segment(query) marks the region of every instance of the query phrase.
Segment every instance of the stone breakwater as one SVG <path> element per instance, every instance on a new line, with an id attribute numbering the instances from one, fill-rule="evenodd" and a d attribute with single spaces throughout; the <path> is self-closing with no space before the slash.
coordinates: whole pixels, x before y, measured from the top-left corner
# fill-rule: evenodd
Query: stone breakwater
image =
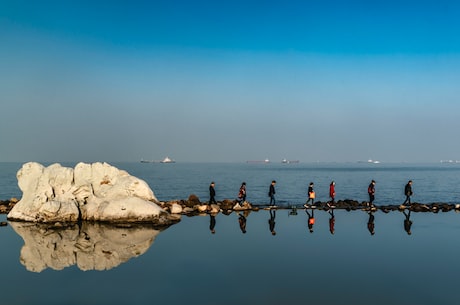
<path id="1" fill-rule="evenodd" d="M 202 202 L 196 195 L 192 194 L 188 199 L 184 199 L 161 202 L 156 202 L 160 207 L 172 214 L 191 215 L 203 213 L 207 212 L 212 213 L 239 211 L 249 210 L 253 211 L 257 211 L 261 209 L 270 208 L 268 205 L 256 205 L 246 201 L 241 204 L 229 199 L 226 199 L 210 205 L 206 202 Z M 455 211 L 460 213 L 460 204 L 436 203 L 413 203 L 409 206 L 405 206 L 400 204 L 380 205 L 369 207 L 367 202 L 359 202 L 355 200 L 339 200 L 334 203 L 334 209 L 340 209 L 350 211 L 366 209 L 380 210 L 385 213 L 393 211 L 410 210 L 416 212 L 427 212 L 434 213 Z M 8 200 L 0 200 L 0 214 L 8 214 L 14 206 L 19 201 L 16 197 Z M 314 206 L 319 210 L 327 210 L 331 209 L 326 202 L 322 202 L 318 201 Z M 281 209 L 304 208 L 301 204 L 294 205 L 270 207 L 272 208 Z"/>

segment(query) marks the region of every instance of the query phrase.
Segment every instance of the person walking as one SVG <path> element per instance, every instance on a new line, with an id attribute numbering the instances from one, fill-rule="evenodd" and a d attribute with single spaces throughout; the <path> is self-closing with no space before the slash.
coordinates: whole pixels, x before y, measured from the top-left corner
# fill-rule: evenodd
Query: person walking
<path id="1" fill-rule="evenodd" d="M 412 180 L 409 180 L 407 184 L 405 186 L 404 193 L 405 191 L 406 198 L 403 204 L 404 206 L 407 202 L 410 206 L 411 204 L 411 196 L 413 195 L 412 188 Z"/>
<path id="2" fill-rule="evenodd" d="M 308 204 L 311 200 L 311 207 L 313 207 L 314 206 L 315 192 L 313 188 L 314 187 L 314 183 L 312 181 L 309 185 L 308 190 L 308 198 L 305 204 L 305 207 L 308 207 Z"/>
<path id="3" fill-rule="evenodd" d="M 272 206 L 276 204 L 275 195 L 276 193 L 275 188 L 276 182 L 277 181 L 273 180 L 270 185 L 268 195 L 270 198 L 270 205 Z"/>
<path id="4" fill-rule="evenodd" d="M 238 196 L 239 200 L 240 203 L 244 203 L 246 200 L 246 182 L 242 182 L 241 186 L 240 187 Z"/>
<path id="5" fill-rule="evenodd" d="M 372 180 L 368 187 L 369 200 L 368 207 L 373 207 L 373 202 L 375 198 L 375 180 Z"/>
<path id="6" fill-rule="evenodd" d="M 328 203 L 328 207 L 331 207 L 334 203 L 335 198 L 336 194 L 335 189 L 335 183 L 333 180 L 330 184 L 329 191 L 329 195 L 331 199 L 330 203 Z"/>
<path id="7" fill-rule="evenodd" d="M 210 193 L 209 205 L 213 204 L 217 204 L 216 200 L 215 199 L 216 192 L 215 191 L 215 185 L 214 181 L 212 182 L 211 183 L 209 187 L 209 195 Z"/>

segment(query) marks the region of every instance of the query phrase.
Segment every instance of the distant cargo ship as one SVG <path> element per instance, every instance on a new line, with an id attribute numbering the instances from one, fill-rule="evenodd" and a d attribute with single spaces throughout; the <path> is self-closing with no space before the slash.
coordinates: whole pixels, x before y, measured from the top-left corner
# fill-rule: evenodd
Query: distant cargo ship
<path id="1" fill-rule="evenodd" d="M 298 160 L 291 160 L 283 159 L 281 162 L 281 163 L 286 164 L 293 164 L 301 162 Z"/>
<path id="2" fill-rule="evenodd" d="M 147 160 L 141 159 L 140 162 L 143 163 L 175 163 L 176 161 L 168 157 L 166 157 L 162 160 L 157 160 L 159 161 L 151 160 Z"/>
<path id="3" fill-rule="evenodd" d="M 248 163 L 270 163 L 270 160 L 268 159 L 264 159 L 266 160 L 255 160 L 245 161 Z"/>
<path id="4" fill-rule="evenodd" d="M 366 163 L 377 164 L 381 163 L 380 161 L 376 160 L 368 159 L 370 160 L 364 161 L 358 161 L 358 163 Z"/>
<path id="5" fill-rule="evenodd" d="M 174 163 L 176 162 L 168 157 L 166 157 L 161 161 L 159 162 L 162 163 Z"/>

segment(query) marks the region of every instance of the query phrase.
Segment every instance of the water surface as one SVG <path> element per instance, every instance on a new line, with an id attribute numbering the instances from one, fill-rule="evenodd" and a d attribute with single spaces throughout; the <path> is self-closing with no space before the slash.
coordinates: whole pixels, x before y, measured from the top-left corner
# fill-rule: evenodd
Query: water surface
<path id="1" fill-rule="evenodd" d="M 128 230 L 117 228 L 72 227 L 59 232 L 41 228 L 25 229 L 17 234 L 14 223 L 0 229 L 2 248 L 0 255 L 0 285 L 2 289 L 1 304 L 146 304 L 157 303 L 180 304 L 406 304 L 458 304 L 457 281 L 460 268 L 460 215 L 454 212 L 442 213 L 411 213 L 411 235 L 406 232 L 404 225 L 405 215 L 400 212 L 383 213 L 379 211 L 374 214 L 375 235 L 371 235 L 368 229 L 369 214 L 364 211 L 334 211 L 334 235 L 330 230 L 330 213 L 316 210 L 312 234 L 307 227 L 308 215 L 300 208 L 295 216 L 286 209 L 276 211 L 274 236 L 269 229 L 270 212 L 263 210 L 246 215 L 246 234 L 241 233 L 237 213 L 216 215 L 215 235 L 210 232 L 210 215 L 183 217 L 181 222 L 151 236 L 145 228 Z M 371 178 L 377 180 L 377 205 L 404 201 L 402 190 L 407 179 L 414 179 L 415 200 L 422 202 L 440 201 L 454 203 L 458 200 L 459 167 L 439 165 L 388 165 L 377 168 L 366 165 L 328 164 L 269 165 L 227 164 L 145 164 L 122 163 L 115 165 L 147 181 L 161 201 L 185 197 L 194 192 L 206 201 L 209 181 L 216 180 L 217 199 L 236 196 L 240 183 L 245 180 L 248 185 L 248 200 L 264 204 L 268 198 L 266 194 L 270 180 L 277 179 L 277 199 L 287 207 L 294 203 L 304 203 L 309 182 L 314 180 L 319 199 L 327 198 L 327 186 L 332 178 L 337 182 L 337 198 L 367 199 L 366 188 Z M 5 172 L 13 170 L 13 176 L 20 165 L 2 165 L 0 184 L 3 198 L 19 196 L 17 186 L 8 186 L 13 179 Z M 80 260 L 93 263 L 101 259 L 111 263 L 118 259 L 121 263 L 103 268 L 87 268 L 98 264 L 82 264 Z M 87 248 L 78 245 L 79 238 L 85 238 L 86 232 L 93 241 Z M 52 263 L 38 264 L 37 257 Z M 30 262 L 41 268 L 31 268 Z M 0 215 L 0 220 L 5 221 L 5 215 Z M 135 248 L 138 242 L 143 247 Z"/>

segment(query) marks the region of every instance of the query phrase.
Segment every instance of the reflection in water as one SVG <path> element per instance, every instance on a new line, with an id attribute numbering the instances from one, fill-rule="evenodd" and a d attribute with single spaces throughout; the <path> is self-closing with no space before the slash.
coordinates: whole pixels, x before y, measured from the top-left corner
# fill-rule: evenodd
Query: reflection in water
<path id="1" fill-rule="evenodd" d="M 313 226 L 315 223 L 314 213 L 314 209 L 311 210 L 311 215 L 308 210 L 309 209 L 305 209 L 306 214 L 307 212 L 308 218 L 308 226 L 310 233 L 313 233 Z"/>
<path id="2" fill-rule="evenodd" d="M 210 214 L 210 224 L 209 228 L 211 233 L 214 234 L 215 234 L 215 227 L 216 223 L 215 214 Z"/>
<path id="3" fill-rule="evenodd" d="M 335 222 L 334 209 L 331 209 L 333 210 L 329 211 L 330 216 L 329 221 L 329 225 L 330 233 L 333 235 L 335 232 Z"/>
<path id="4" fill-rule="evenodd" d="M 276 210 L 272 209 L 270 209 L 270 219 L 268 221 L 269 225 L 269 229 L 272 235 L 276 235 L 275 226 Z"/>
<path id="5" fill-rule="evenodd" d="M 405 216 L 404 224 L 404 228 L 408 235 L 411 235 L 411 231 L 412 221 L 411 222 L 410 217 L 411 211 L 409 210 L 408 214 L 404 209 L 403 213 Z"/>
<path id="6" fill-rule="evenodd" d="M 374 218 L 373 211 L 369 211 L 368 213 L 369 215 L 368 224 L 367 222 L 367 227 L 371 235 L 374 235 L 375 233 L 375 229 Z"/>
<path id="7" fill-rule="evenodd" d="M 92 270 L 109 270 L 135 257 L 142 255 L 150 248 L 158 234 L 166 228 L 158 229 L 144 225 L 134 225 L 118 226 L 96 223 L 89 223 L 75 224 L 64 227 L 59 227 L 42 224 L 19 222 L 9 222 L 16 232 L 24 241 L 24 245 L 21 250 L 20 261 L 29 271 L 40 272 L 48 268 L 59 270 L 75 265 L 83 271 Z"/>
<path id="8" fill-rule="evenodd" d="M 243 234 L 247 233 L 246 232 L 246 217 L 243 215 L 239 213 L 238 214 L 238 220 L 240 228 Z"/>

